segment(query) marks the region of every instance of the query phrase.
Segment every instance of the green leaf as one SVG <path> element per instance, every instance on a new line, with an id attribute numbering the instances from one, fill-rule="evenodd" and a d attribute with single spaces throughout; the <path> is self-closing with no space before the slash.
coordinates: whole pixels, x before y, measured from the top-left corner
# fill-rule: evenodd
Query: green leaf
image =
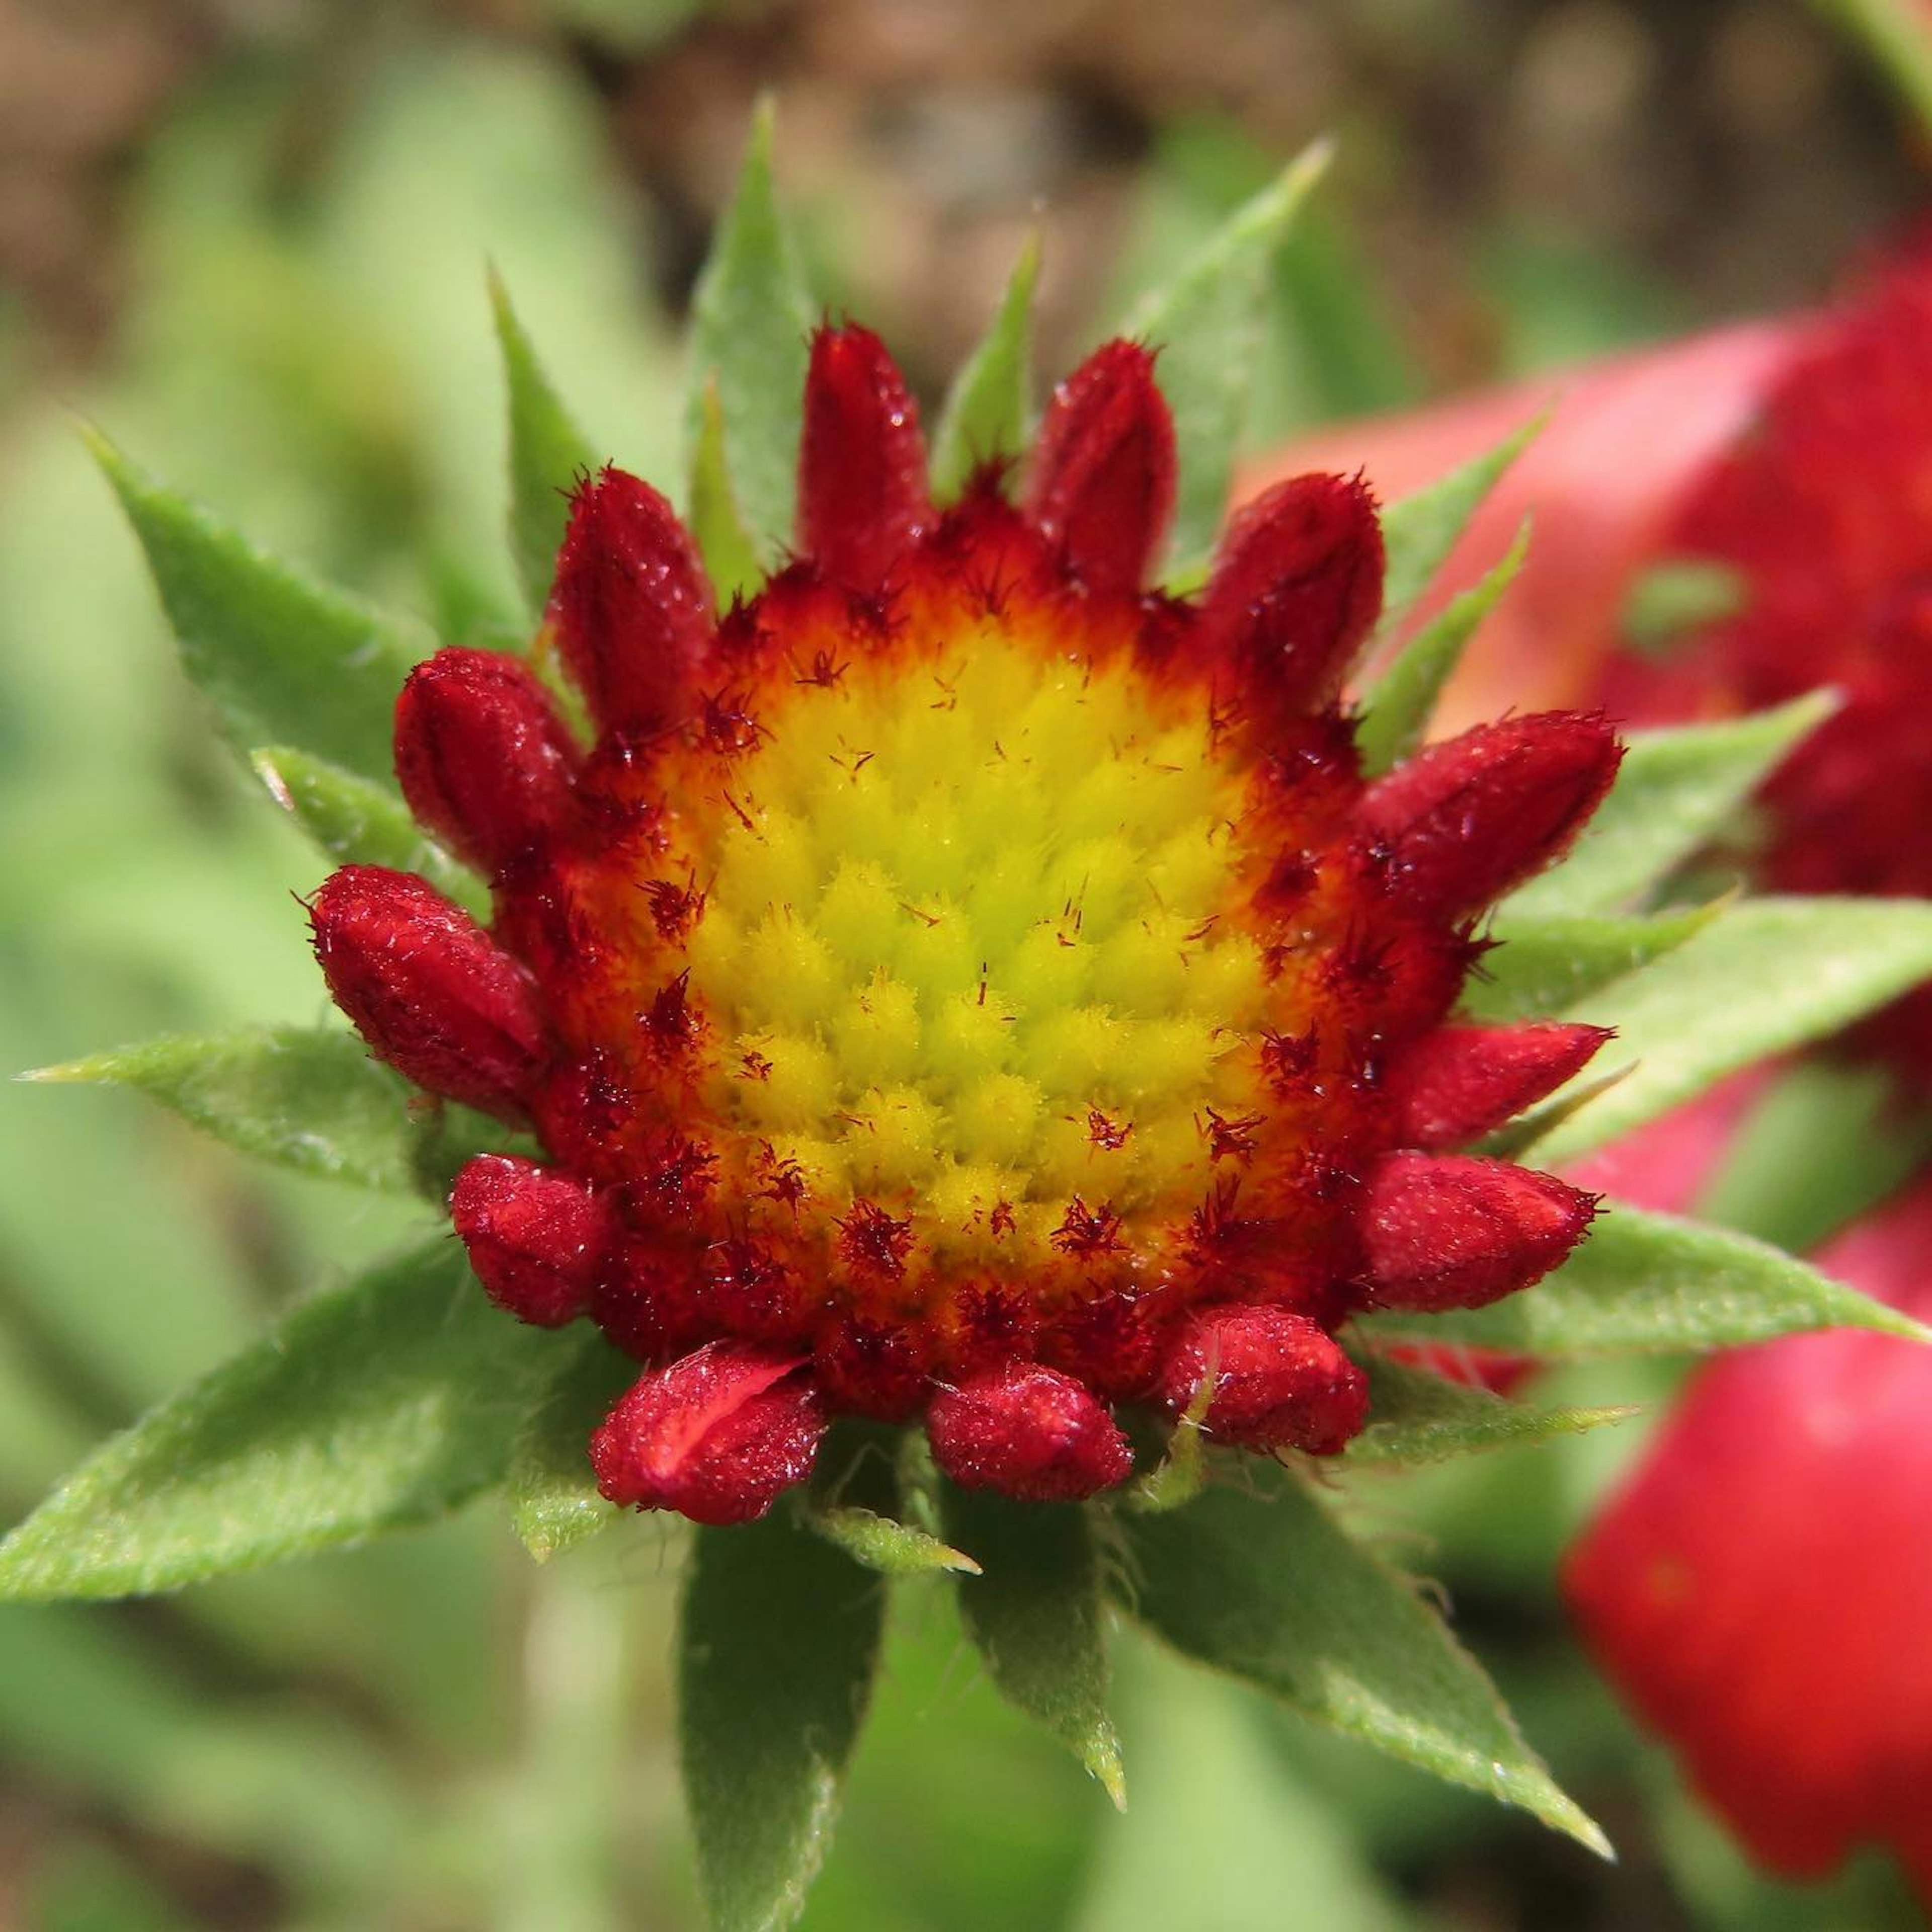
<path id="1" fill-rule="evenodd" d="M 1122 1506 L 1137 1511 L 1159 1512 L 1182 1507 L 1198 1493 L 1204 1484 L 1208 1473 L 1202 1427 L 1218 1378 L 1212 1370 L 1203 1375 L 1186 1407 L 1169 1433 L 1162 1460 L 1154 1469 L 1138 1478 L 1121 1496 Z"/>
<path id="2" fill-rule="evenodd" d="M 1646 916 L 1521 919 L 1499 912 L 1490 933 L 1496 944 L 1465 986 L 1462 1009 L 1474 1018 L 1498 1024 L 1551 1016 L 1681 948 L 1719 917 L 1732 902 L 1728 898 L 1708 904 Z M 1618 1018 L 1612 1000 L 1604 1010 Z"/>
<path id="3" fill-rule="evenodd" d="M 1819 897 L 1748 900 L 1736 905 L 1672 956 L 1582 1005 L 1618 1028 L 1618 1055 L 1636 1062 L 1631 1074 L 1562 1122 L 1536 1144 L 1540 1161 L 1566 1161 L 1624 1134 L 1752 1062 L 1827 1036 L 1932 975 L 1932 902 Z"/>
<path id="4" fill-rule="evenodd" d="M 1387 556 L 1384 608 L 1378 634 L 1390 635 L 1439 571 L 1484 499 L 1542 427 L 1546 416 L 1539 414 L 1492 448 L 1432 483 L 1384 506 L 1381 518 Z"/>
<path id="5" fill-rule="evenodd" d="M 1549 1358 L 1613 1354 L 1698 1352 L 1764 1340 L 1786 1334 L 1834 1326 L 1868 1328 L 1918 1340 L 1932 1340 L 1931 1330 L 1834 1280 L 1784 1252 L 1740 1234 L 1613 1202 L 1564 1265 L 1534 1287 L 1481 1310 L 1419 1315 L 1389 1311 L 1363 1318 L 1364 1333 L 1433 1342 L 1462 1342 Z"/>
<path id="6" fill-rule="evenodd" d="M 502 1478 L 512 1436 L 533 1388 L 557 1358 L 559 1339 L 516 1324 L 489 1304 L 455 1243 L 446 1236 L 298 1307 L 265 1338 L 97 1450 L 0 1547 L 0 1598 L 27 1601 L 153 1593 L 437 1520 Z"/>
<path id="7" fill-rule="evenodd" d="M 164 1038 L 41 1070 L 22 1077 L 43 1082 L 122 1084 L 140 1089 L 196 1126 L 247 1154 L 314 1175 L 388 1192 L 414 1192 L 419 1185 L 416 1161 L 423 1135 L 409 1111 L 413 1089 L 370 1057 L 364 1042 L 344 1029 L 286 1027 Z"/>
<path id="8" fill-rule="evenodd" d="M 1526 518 L 1505 556 L 1476 585 L 1456 596 L 1439 615 L 1418 632 L 1366 690 L 1361 703 L 1358 740 L 1367 776 L 1381 776 L 1415 749 L 1443 690 L 1475 632 L 1516 577 L 1527 555 L 1531 525 Z"/>
<path id="9" fill-rule="evenodd" d="M 568 493 L 574 477 L 590 473 L 598 466 L 590 446 L 560 398 L 514 313 L 506 285 L 493 266 L 488 272 L 490 299 L 504 368 L 508 405 L 510 542 L 520 582 L 530 609 L 540 613 L 547 602 L 568 520 Z"/>
<path id="10" fill-rule="evenodd" d="M 990 329 L 958 371 L 946 396 L 934 444 L 931 473 L 934 499 L 943 503 L 957 498 L 978 466 L 997 458 L 1017 458 L 1028 445 L 1031 412 L 1034 340 L 1033 302 L 1041 260 L 1041 237 L 1036 228 L 1028 233 Z"/>
<path id="11" fill-rule="evenodd" d="M 1118 1738 L 1107 1712 L 1108 1669 L 1103 1639 L 1101 1564 L 1092 1515 L 1080 1504 L 1021 1504 L 988 1490 L 968 1490 L 949 1484 L 943 1491 L 942 1507 L 948 1537 L 976 1552 L 985 1574 L 960 1583 L 958 1598 L 965 1625 L 1002 1696 L 1065 1742 L 1119 1808 L 1125 1808 L 1125 1789 Z"/>
<path id="12" fill-rule="evenodd" d="M 793 525 L 803 384 L 808 360 L 808 338 L 818 318 L 796 248 L 778 205 L 772 166 L 773 112 L 768 100 L 759 104 L 734 199 L 721 224 L 694 293 L 686 405 L 688 446 L 695 451 L 702 442 L 704 398 L 715 381 L 722 415 L 729 472 L 746 524 L 766 561 L 789 537 Z"/>
<path id="13" fill-rule="evenodd" d="M 515 1437 L 508 1462 L 504 1491 L 514 1532 L 537 1560 L 543 1562 L 617 1522 L 622 1513 L 599 1494 L 586 1450 L 590 1436 L 621 1394 L 639 1377 L 639 1366 L 594 1332 L 573 1334 L 574 1347 L 541 1391 Z"/>
<path id="14" fill-rule="evenodd" d="M 1505 904 L 1507 916 L 1564 916 L 1612 913 L 1634 902 L 1716 837 L 1781 758 L 1838 707 L 1836 694 L 1820 691 L 1772 710 L 1722 723 L 1633 734 L 1615 786 L 1565 861 L 1522 886 Z"/>
<path id="15" fill-rule="evenodd" d="M 724 419 L 716 380 L 707 384 L 701 401 L 699 432 L 693 458 L 688 523 L 720 610 L 728 608 L 734 598 L 753 595 L 765 575 L 755 542 L 744 523 L 732 485 L 725 456 Z"/>
<path id="16" fill-rule="evenodd" d="M 1371 1357 L 1364 1364 L 1370 1384 L 1370 1421 L 1366 1429 L 1348 1445 L 1345 1459 L 1349 1465 L 1418 1464 L 1446 1460 L 1466 1454 L 1543 1441 L 1625 1420 L 1638 1412 L 1630 1407 L 1536 1408 L 1506 1400 L 1490 1392 L 1386 1358 Z"/>
<path id="17" fill-rule="evenodd" d="M 304 752 L 284 746 L 250 751 L 250 763 L 271 796 L 328 856 L 339 863 L 370 865 L 416 873 L 475 915 L 487 916 L 489 893 L 478 878 L 424 836 L 392 788 L 376 784 Z"/>
<path id="18" fill-rule="evenodd" d="M 879 1580 L 781 1512 L 758 1523 L 696 1532 L 681 1616 L 678 1654 L 680 1735 L 685 1786 L 695 1836 L 700 1885 L 715 1932 L 776 1932 L 794 1922 L 830 1840 L 848 1762 L 868 1699 L 884 1625 L 884 1589 Z"/>
<path id="19" fill-rule="evenodd" d="M 1256 1471 L 1255 1487 L 1214 1486 L 1182 1510 L 1120 1519 L 1138 1586 L 1132 1607 L 1144 1623 L 1182 1653 L 1274 1694 L 1302 1714 L 1442 1778 L 1519 1806 L 1606 1856 L 1609 1846 L 1597 1827 L 1558 1788 L 1520 1736 L 1481 1668 L 1458 1645 L 1420 1586 L 1351 1538 L 1296 1478 Z"/>
<path id="20" fill-rule="evenodd" d="M 1243 205 L 1166 286 L 1150 291 L 1133 306 L 1118 333 L 1147 342 L 1160 351 L 1159 377 L 1174 417 L 1179 466 L 1178 490 L 1167 575 L 1185 584 L 1200 574 L 1222 526 L 1241 419 L 1262 337 L 1263 306 L 1270 262 L 1302 202 L 1328 167 L 1332 148 L 1317 141 L 1288 164 L 1273 184 Z"/>
<path id="21" fill-rule="evenodd" d="M 265 743 L 297 745 L 353 772 L 386 783 L 391 768 L 392 720 L 396 695 L 409 671 L 433 646 L 433 642 L 340 592 L 319 585 L 256 548 L 214 514 L 155 482 L 102 436 L 88 431 L 88 442 L 117 494 L 142 547 L 189 675 L 214 704 L 224 728 L 240 749 Z"/>
<path id="22" fill-rule="evenodd" d="M 1684 633 L 1739 611 L 1748 596 L 1746 581 L 1734 567 L 1704 560 L 1682 560 L 1652 566 L 1640 573 L 1625 599 L 1621 620 L 1621 629 L 1631 648 L 1642 656 L 1663 659 Z"/>
<path id="23" fill-rule="evenodd" d="M 972 1557 L 918 1528 L 859 1504 L 807 1504 L 804 1520 L 806 1526 L 866 1568 L 888 1576 L 918 1575 L 945 1570 L 978 1576 L 982 1567 Z"/>

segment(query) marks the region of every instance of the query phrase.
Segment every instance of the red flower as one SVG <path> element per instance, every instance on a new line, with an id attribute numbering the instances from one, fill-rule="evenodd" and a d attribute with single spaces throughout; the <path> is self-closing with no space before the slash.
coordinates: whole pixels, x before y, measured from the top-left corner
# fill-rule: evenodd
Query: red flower
<path id="1" fill-rule="evenodd" d="M 1763 1864 L 1796 1877 L 1823 1874 L 1862 1844 L 1889 1846 L 1932 1906 L 1932 1353 L 1909 1341 L 1849 1330 L 1789 1339 L 1725 1357 L 1700 1371 L 1643 1461 L 1568 1557 L 1565 1581 L 1570 1604 L 1603 1667 L 1642 1716 L 1681 1752 L 1694 1782 Z M 1829 1273 L 1922 1317 L 1932 1316 L 1932 1180 L 1923 1180 L 1868 1223 L 1832 1244 L 1819 1258 Z"/>
<path id="2" fill-rule="evenodd" d="M 1245 1447 L 1334 1451 L 1362 1425 L 1363 1378 L 1332 1338 L 1363 1306 L 1474 1306 L 1536 1280 L 1583 1234 L 1594 1198 L 1547 1177 L 1448 1152 L 1551 1090 L 1599 1043 L 1590 1030 L 1448 1028 L 1487 906 L 1564 848 L 1610 784 L 1620 753 L 1600 718 L 1560 712 L 1475 730 L 1372 784 L 1362 777 L 1336 687 L 1378 610 L 1383 554 L 1372 500 L 1358 482 L 1306 476 L 1268 494 L 1235 523 L 1196 602 L 1145 588 L 1174 501 L 1174 431 L 1144 350 L 1110 344 L 1054 397 L 1018 508 L 988 472 L 951 508 L 931 501 L 916 412 L 878 340 L 849 328 L 818 334 L 805 401 L 796 562 L 719 620 L 690 539 L 650 486 L 612 469 L 578 489 L 547 621 L 598 735 L 580 748 L 541 682 L 512 662 L 446 650 L 412 675 L 397 710 L 398 772 L 424 825 L 490 875 L 496 913 L 487 936 L 411 876 L 349 868 L 316 898 L 316 941 L 332 992 L 376 1052 L 425 1087 L 533 1124 L 549 1164 L 484 1156 L 459 1178 L 452 1212 L 489 1293 L 532 1322 L 590 1318 L 647 1368 L 597 1435 L 594 1460 L 607 1496 L 719 1522 L 757 1515 L 807 1472 L 829 1418 L 926 1418 L 938 1460 L 957 1479 L 1037 1498 L 1082 1496 L 1124 1478 L 1131 1462 L 1113 1404 L 1174 1411 L 1213 1373 L 1208 1428 Z"/>

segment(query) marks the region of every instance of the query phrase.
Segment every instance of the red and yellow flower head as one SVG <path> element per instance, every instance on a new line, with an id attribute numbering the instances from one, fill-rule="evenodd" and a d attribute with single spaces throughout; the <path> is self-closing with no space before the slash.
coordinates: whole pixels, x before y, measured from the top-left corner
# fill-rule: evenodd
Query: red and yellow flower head
<path id="1" fill-rule="evenodd" d="M 1310 475 L 1277 485 L 1235 518 L 1198 598 L 1147 588 L 1174 498 L 1174 432 L 1148 352 L 1124 340 L 1103 346 L 1054 396 L 1016 506 L 990 468 L 950 508 L 933 502 L 916 409 L 878 340 L 851 326 L 818 333 L 807 378 L 794 560 L 722 617 L 690 538 L 657 491 L 612 468 L 578 490 L 546 624 L 596 732 L 586 747 L 526 664 L 481 650 L 443 650 L 411 676 L 396 710 L 398 776 L 422 825 L 491 878 L 496 914 L 487 932 L 412 874 L 346 866 L 314 898 L 316 946 L 334 996 L 378 1054 L 421 1087 L 535 1130 L 547 1161 L 483 1156 L 459 1175 L 450 1207 L 484 1286 L 512 1313 L 545 1325 L 588 1318 L 646 1367 L 592 1441 L 605 1495 L 718 1523 L 754 1517 L 808 1472 L 832 1417 L 922 1421 L 951 1477 L 1031 1499 L 1083 1497 L 1124 1479 L 1132 1460 L 1116 1406 L 1180 1413 L 1210 1377 L 1205 1427 L 1256 1451 L 1334 1452 L 1364 1425 L 1365 1380 L 1336 1336 L 1358 1310 L 1477 1306 L 1534 1282 L 1582 1236 L 1594 1202 L 1557 1179 L 1457 1151 L 1569 1078 L 1605 1037 L 1595 1028 L 1454 1024 L 1486 910 L 1567 845 L 1610 785 L 1620 752 L 1600 718 L 1558 712 L 1479 728 L 1368 781 L 1336 693 L 1380 609 L 1384 555 L 1374 504 L 1360 480 Z"/>

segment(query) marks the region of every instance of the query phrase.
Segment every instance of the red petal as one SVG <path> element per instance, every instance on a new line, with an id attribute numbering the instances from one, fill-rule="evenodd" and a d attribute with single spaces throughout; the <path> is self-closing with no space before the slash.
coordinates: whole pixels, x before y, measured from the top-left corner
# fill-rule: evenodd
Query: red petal
<path id="1" fill-rule="evenodd" d="M 712 635 L 713 597 L 690 538 L 665 498 L 649 484 L 613 466 L 582 484 L 575 495 L 548 611 L 565 662 L 600 726 L 644 734 L 680 719 L 690 706 Z"/>
<path id="2" fill-rule="evenodd" d="M 492 1300 L 519 1318 L 542 1327 L 557 1327 L 586 1312 L 613 1236 L 612 1219 L 602 1199 L 575 1178 L 520 1159 L 488 1154 L 469 1161 L 458 1176 L 449 1202 L 454 1229 L 467 1248 L 472 1266 Z"/>
<path id="3" fill-rule="evenodd" d="M 826 1424 L 815 1390 L 796 1372 L 800 1359 L 718 1341 L 641 1378 L 620 1400 L 592 1438 L 590 1452 L 601 1493 L 619 1504 L 674 1510 L 700 1523 L 721 1526 L 752 1520 L 766 1514 L 778 1493 L 809 1475 Z"/>
<path id="4" fill-rule="evenodd" d="M 1163 1366 L 1157 1400 L 1177 1415 L 1186 1409 L 1210 1370 L 1216 1378 L 1204 1420 L 1208 1431 L 1222 1440 L 1264 1452 L 1289 1446 L 1318 1454 L 1336 1454 L 1360 1430 L 1367 1415 L 1366 1378 L 1330 1336 L 1306 1317 L 1275 1306 L 1244 1305 L 1213 1308 L 1191 1318 Z"/>
<path id="5" fill-rule="evenodd" d="M 1373 496 L 1361 479 L 1313 473 L 1278 484 L 1235 517 L 1222 540 L 1201 610 L 1201 647 L 1222 663 L 1265 712 L 1300 714 L 1330 700 L 1380 612 L 1384 564 L 1384 546 Z"/>
<path id="6" fill-rule="evenodd" d="M 1406 1054 L 1390 1078 L 1390 1089 L 1399 1111 L 1400 1138 L 1408 1145 L 1431 1150 L 1458 1147 L 1502 1124 L 1557 1089 L 1581 1068 L 1612 1034 L 1607 1028 L 1551 1022 L 1510 1028 L 1444 1028 L 1425 1036 Z"/>
<path id="7" fill-rule="evenodd" d="M 1582 1238 L 1596 1210 L 1596 1198 L 1549 1175 L 1494 1160 L 1402 1153 L 1386 1157 L 1371 1178 L 1360 1230 L 1370 1265 L 1369 1306 L 1433 1311 L 1482 1306 L 1531 1284 L 1558 1264 Z"/>
<path id="8" fill-rule="evenodd" d="M 1172 518 L 1176 486 L 1175 444 L 1170 412 L 1154 381 L 1153 356 L 1138 344 L 1118 340 L 1104 345 L 1059 386 L 1049 404 L 1034 457 L 1027 510 L 1076 578 L 1095 591 L 1133 592 L 1144 584 Z"/>
<path id="9" fill-rule="evenodd" d="M 569 809 L 578 755 L 550 696 L 525 664 L 498 652 L 448 647 L 412 670 L 398 698 L 394 722 L 394 763 L 401 790 L 418 821 L 469 863 L 492 877 L 509 860 L 562 821 Z"/>
<path id="10" fill-rule="evenodd" d="M 310 907 L 315 950 L 333 998 L 377 1055 L 421 1088 L 513 1121 L 522 1120 L 544 1061 L 547 1032 L 531 976 L 460 910 L 415 875 L 376 867 L 350 866 L 338 870 L 317 892 Z"/>
<path id="11" fill-rule="evenodd" d="M 814 338 L 805 395 L 799 483 L 798 542 L 830 578 L 870 593 L 880 589 L 910 543 L 932 518 L 925 448 L 916 407 L 898 370 L 877 337 L 862 328 L 820 328 Z"/>
<path id="12" fill-rule="evenodd" d="M 1030 1364 L 1015 1364 L 937 1395 L 928 1413 L 928 1428 L 936 1461 L 948 1476 L 965 1488 L 991 1488 L 1020 1499 L 1037 1502 L 1079 1500 L 1124 1480 L 1132 1470 L 1132 1450 L 1105 1406 L 1082 1384 L 1053 1370 Z"/>

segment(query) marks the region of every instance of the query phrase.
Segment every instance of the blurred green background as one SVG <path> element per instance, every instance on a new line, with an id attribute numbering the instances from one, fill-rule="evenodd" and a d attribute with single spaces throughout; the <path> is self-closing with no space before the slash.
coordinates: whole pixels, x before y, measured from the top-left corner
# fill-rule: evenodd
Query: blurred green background
<path id="1" fill-rule="evenodd" d="M 1042 366 L 1065 367 L 1118 304 L 1315 133 L 1342 136 L 1336 175 L 1276 278 L 1254 439 L 1817 294 L 1862 246 L 1907 224 L 1922 190 L 1920 142 L 1856 46 L 1794 0 L 824 0 L 821 4 L 565 0 L 314 6 L 298 0 L 0 0 L 0 1068 L 26 1069 L 162 1030 L 319 1016 L 324 1002 L 294 903 L 324 869 L 215 745 L 182 678 L 134 549 L 74 433 L 82 417 L 281 550 L 463 636 L 484 633 L 513 608 L 502 525 L 502 426 L 483 268 L 496 263 L 572 408 L 614 458 L 675 476 L 679 319 L 760 89 L 780 90 L 780 162 L 826 298 L 886 332 L 928 397 L 982 326 L 1036 207 L 1045 204 Z M 640 1521 L 539 1573 L 487 1510 L 436 1533 L 154 1604 L 0 1615 L 0 1928 L 94 1932 L 206 1927 L 566 1932 L 696 1923 L 668 1734 L 665 1661 L 677 1539 Z M 1068 1759 L 994 1701 L 935 1588 L 907 1597 L 837 1846 L 804 1922 L 812 1932 L 1240 1932 L 1883 1928 L 1916 1922 L 1882 1868 L 1802 1892 L 1754 1880 L 1582 1668 L 1554 1606 L 1555 1556 L 1634 1431 L 1363 1489 L 1367 1518 L 1444 1587 L 1555 1769 L 1623 1847 L 1613 1870 L 1514 1816 L 1324 1740 L 1124 1639 L 1121 1704 L 1135 1804 L 1118 1819 Z M 0 1509 L 19 1515 L 85 1446 L 253 1333 L 266 1311 L 382 1250 L 410 1220 L 398 1204 L 254 1172 L 124 1093 L 0 1089 Z M 1628 1398 L 1632 1374 L 1581 1393 Z"/>

